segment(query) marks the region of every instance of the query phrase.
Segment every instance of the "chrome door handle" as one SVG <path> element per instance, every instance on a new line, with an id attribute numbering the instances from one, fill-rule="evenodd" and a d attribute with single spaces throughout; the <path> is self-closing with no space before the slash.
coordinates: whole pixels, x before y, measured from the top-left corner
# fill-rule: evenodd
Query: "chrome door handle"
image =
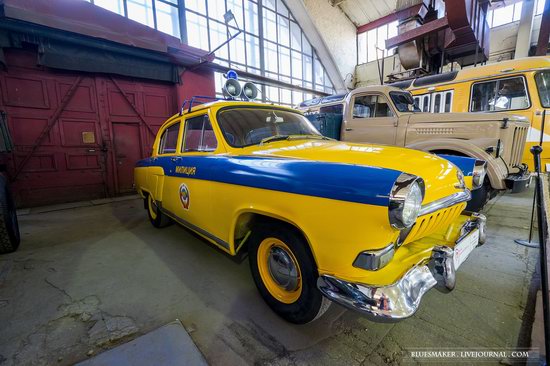
<path id="1" fill-rule="evenodd" d="M 182 158 L 178 157 L 173 157 L 170 159 L 172 162 L 176 162 L 180 160 Z"/>

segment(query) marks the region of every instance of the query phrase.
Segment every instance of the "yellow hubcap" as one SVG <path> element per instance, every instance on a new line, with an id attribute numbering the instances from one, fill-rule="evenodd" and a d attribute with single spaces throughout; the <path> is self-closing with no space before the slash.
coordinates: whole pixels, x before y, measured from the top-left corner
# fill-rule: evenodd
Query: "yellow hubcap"
<path id="1" fill-rule="evenodd" d="M 157 209 L 155 205 L 151 195 L 149 195 L 148 198 L 148 209 L 151 217 L 154 221 L 157 217 L 157 214 L 156 209 Z"/>
<path id="2" fill-rule="evenodd" d="M 302 290 L 302 278 L 300 268 L 297 260 L 289 247 L 283 242 L 276 238 L 271 237 L 263 240 L 260 244 L 258 249 L 257 258 L 258 268 L 262 281 L 272 296 L 281 302 L 288 304 L 294 303 L 300 297 Z"/>

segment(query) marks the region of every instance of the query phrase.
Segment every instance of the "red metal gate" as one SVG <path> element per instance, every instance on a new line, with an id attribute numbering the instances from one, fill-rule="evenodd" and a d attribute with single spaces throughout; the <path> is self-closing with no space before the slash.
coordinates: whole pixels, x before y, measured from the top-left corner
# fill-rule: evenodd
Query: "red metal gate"
<path id="1" fill-rule="evenodd" d="M 9 162 L 9 172 L 14 180 L 13 186 L 16 199 L 20 206 L 30 206 L 111 196 L 131 192 L 133 167 L 137 159 L 150 155 L 154 135 L 162 123 L 178 110 L 177 103 L 178 94 L 187 94 L 189 87 L 150 81 L 137 81 L 103 75 L 72 73 L 48 70 L 36 66 L 36 52 L 21 50 L 9 50 L 6 54 L 8 69 L 0 73 L 1 107 L 7 114 L 9 127 L 15 144 L 15 149 Z M 213 77 L 206 76 L 207 83 L 200 92 L 213 94 Z"/>

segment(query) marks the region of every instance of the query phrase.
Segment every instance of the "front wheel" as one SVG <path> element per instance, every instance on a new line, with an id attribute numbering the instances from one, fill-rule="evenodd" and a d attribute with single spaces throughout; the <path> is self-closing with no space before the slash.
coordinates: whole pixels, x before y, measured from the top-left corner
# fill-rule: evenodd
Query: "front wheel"
<path id="1" fill-rule="evenodd" d="M 297 231 L 284 225 L 276 223 L 264 224 L 260 225 L 254 229 L 249 239 L 249 259 L 252 275 L 256 285 L 262 297 L 272 310 L 287 321 L 298 324 L 304 324 L 312 321 L 321 316 L 329 307 L 330 301 L 323 296 L 316 286 L 318 275 L 318 270 L 311 254 L 307 243 Z"/>
<path id="2" fill-rule="evenodd" d="M 154 227 L 158 228 L 162 228 L 168 226 L 172 224 L 172 220 L 161 211 L 158 207 L 153 198 L 151 194 L 149 194 L 146 199 L 147 201 L 147 205 L 148 216 L 151 223 Z"/>

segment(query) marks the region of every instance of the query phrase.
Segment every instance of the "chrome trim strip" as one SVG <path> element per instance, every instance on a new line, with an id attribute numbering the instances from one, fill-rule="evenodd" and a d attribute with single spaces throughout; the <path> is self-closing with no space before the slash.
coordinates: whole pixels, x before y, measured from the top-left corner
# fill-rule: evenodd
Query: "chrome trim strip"
<path id="1" fill-rule="evenodd" d="M 471 194 L 470 190 L 466 189 L 464 191 L 455 193 L 446 197 L 439 199 L 428 204 L 422 206 L 421 211 L 420 209 L 419 217 L 425 215 L 435 212 L 441 209 L 445 208 L 464 202 L 471 200 Z"/>
<path id="2" fill-rule="evenodd" d="M 358 312 L 372 320 L 386 322 L 397 321 L 412 316 L 418 309 L 425 293 L 434 287 L 443 292 L 449 292 L 454 288 L 456 281 L 456 269 L 454 265 L 454 248 L 447 246 L 434 246 L 430 259 L 417 264 L 404 274 L 402 278 L 390 285 L 382 286 L 349 282 L 330 275 L 321 275 L 317 281 L 317 287 L 325 297 L 347 308 Z M 464 229 L 470 232 L 478 228 L 481 223 L 478 217 L 466 222 Z"/>
<path id="3" fill-rule="evenodd" d="M 162 202 L 156 202 L 157 206 L 161 211 L 161 212 L 165 214 L 182 225 L 193 231 L 205 236 L 213 241 L 217 244 L 229 251 L 230 247 L 229 243 L 228 243 L 199 227 L 179 217 L 172 212 L 162 207 Z"/>

